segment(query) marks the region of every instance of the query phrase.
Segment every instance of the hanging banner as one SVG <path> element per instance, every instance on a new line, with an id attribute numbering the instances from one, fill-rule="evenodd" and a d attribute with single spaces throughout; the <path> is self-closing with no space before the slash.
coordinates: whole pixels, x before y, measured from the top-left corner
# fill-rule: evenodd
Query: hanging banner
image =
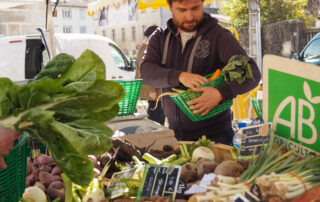
<path id="1" fill-rule="evenodd" d="M 123 3 L 119 3 L 111 5 L 104 7 L 103 8 L 100 13 L 99 26 L 109 26 L 127 24 L 130 22 L 133 22 L 137 20 L 137 1 L 135 0 L 128 0 Z"/>
<path id="2" fill-rule="evenodd" d="M 276 134 L 275 141 L 281 144 L 285 144 L 288 149 L 294 149 L 299 154 L 303 156 L 311 152 L 320 153 L 320 68 L 317 66 L 288 59 L 276 56 L 268 55 L 264 57 L 263 64 L 263 116 L 265 121 L 270 121 Z"/>

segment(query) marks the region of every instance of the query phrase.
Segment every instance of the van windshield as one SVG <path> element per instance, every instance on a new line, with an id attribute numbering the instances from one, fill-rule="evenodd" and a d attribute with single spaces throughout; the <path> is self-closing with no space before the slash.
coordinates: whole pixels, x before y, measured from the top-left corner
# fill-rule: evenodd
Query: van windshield
<path id="1" fill-rule="evenodd" d="M 110 47 L 111 53 L 114 59 L 116 66 L 121 69 L 125 69 L 127 65 L 126 64 L 125 56 L 123 54 L 117 47 L 112 44 L 110 44 Z"/>

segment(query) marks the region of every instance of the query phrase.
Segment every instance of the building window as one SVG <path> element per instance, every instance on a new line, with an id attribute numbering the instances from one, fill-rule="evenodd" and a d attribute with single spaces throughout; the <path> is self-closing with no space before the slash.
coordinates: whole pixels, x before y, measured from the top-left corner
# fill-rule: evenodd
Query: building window
<path id="1" fill-rule="evenodd" d="M 112 40 L 115 41 L 116 33 L 115 34 L 115 29 L 112 29 Z"/>
<path id="2" fill-rule="evenodd" d="M 80 9 L 80 20 L 85 20 L 86 18 L 85 19 L 86 13 L 84 9 Z"/>
<path id="3" fill-rule="evenodd" d="M 142 25 L 142 36 L 144 36 L 144 33 L 146 29 L 146 25 Z"/>
<path id="4" fill-rule="evenodd" d="M 87 33 L 87 31 L 86 26 L 81 26 L 80 29 L 80 33 L 85 34 L 83 33 Z"/>
<path id="5" fill-rule="evenodd" d="M 63 33 L 72 33 L 72 26 L 63 26 Z"/>
<path id="6" fill-rule="evenodd" d="M 125 28 L 121 28 L 122 36 L 122 41 L 126 41 L 126 37 Z"/>
<path id="7" fill-rule="evenodd" d="M 103 37 L 104 36 L 106 36 L 106 31 L 104 29 L 102 32 Z"/>
<path id="8" fill-rule="evenodd" d="M 136 31 L 135 27 L 132 27 L 132 40 L 136 40 Z"/>
<path id="9" fill-rule="evenodd" d="M 136 50 L 133 50 L 132 53 L 133 56 L 137 55 L 136 54 Z"/>
<path id="10" fill-rule="evenodd" d="M 65 18 L 72 19 L 72 14 L 71 9 L 62 9 L 62 18 Z"/>

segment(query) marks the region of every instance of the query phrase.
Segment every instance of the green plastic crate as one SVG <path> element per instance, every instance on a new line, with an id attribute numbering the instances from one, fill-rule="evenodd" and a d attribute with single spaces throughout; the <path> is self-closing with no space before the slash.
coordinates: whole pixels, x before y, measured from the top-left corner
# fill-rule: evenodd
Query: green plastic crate
<path id="1" fill-rule="evenodd" d="M 124 116 L 131 115 L 135 112 L 137 103 L 139 96 L 142 83 L 142 79 L 137 79 L 133 80 L 112 80 L 122 85 L 125 91 L 125 96 L 123 100 L 119 102 L 120 109 L 117 116 Z"/>
<path id="2" fill-rule="evenodd" d="M 19 198 L 21 198 L 25 188 L 26 172 L 26 159 L 27 161 L 26 153 L 26 149 L 28 137 L 28 133 L 24 133 L 22 137 L 18 139 L 18 143 L 15 146 L 5 158 L 5 161 L 7 165 L 7 168 L 3 170 L 0 169 L 0 201 L 9 202 L 17 202 Z"/>
<path id="3" fill-rule="evenodd" d="M 252 97 L 251 101 L 255 111 L 257 115 L 257 117 L 262 118 L 262 101 L 261 99 L 253 98 Z"/>
<path id="4" fill-rule="evenodd" d="M 232 99 L 227 101 L 222 103 L 211 110 L 204 116 L 199 115 L 201 114 L 194 114 L 187 103 L 189 101 L 200 96 L 201 96 L 202 92 L 195 92 L 191 90 L 188 90 L 188 91 L 174 95 L 170 96 L 174 101 L 185 114 L 193 121 L 199 121 L 207 119 L 219 114 L 230 108 L 233 103 Z M 224 78 L 223 76 L 219 76 L 219 77 L 200 86 L 206 86 L 217 87 L 221 86 L 224 82 Z M 206 75 L 207 79 L 208 78 L 213 74 L 208 74 L 210 75 Z"/>

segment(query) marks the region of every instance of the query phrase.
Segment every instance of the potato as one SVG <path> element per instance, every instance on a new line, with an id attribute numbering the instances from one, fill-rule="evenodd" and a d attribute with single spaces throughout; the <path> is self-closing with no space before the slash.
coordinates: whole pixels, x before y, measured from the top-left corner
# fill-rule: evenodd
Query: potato
<path id="1" fill-rule="evenodd" d="M 236 162 L 232 160 L 227 160 L 225 161 L 224 161 L 217 166 L 214 172 L 217 176 L 218 175 L 233 177 L 238 177 L 243 173 L 244 169 L 241 165 Z"/>
<path id="2" fill-rule="evenodd" d="M 198 159 L 197 166 L 197 174 L 199 179 L 200 179 L 205 175 L 203 174 L 213 173 L 216 168 L 218 164 L 216 162 L 205 159 L 200 159 L 199 161 Z"/>
<path id="3" fill-rule="evenodd" d="M 195 163 L 187 163 L 182 166 L 181 171 L 180 178 L 186 183 L 193 182 L 197 180 L 198 178 L 197 171 L 197 167 Z"/>

